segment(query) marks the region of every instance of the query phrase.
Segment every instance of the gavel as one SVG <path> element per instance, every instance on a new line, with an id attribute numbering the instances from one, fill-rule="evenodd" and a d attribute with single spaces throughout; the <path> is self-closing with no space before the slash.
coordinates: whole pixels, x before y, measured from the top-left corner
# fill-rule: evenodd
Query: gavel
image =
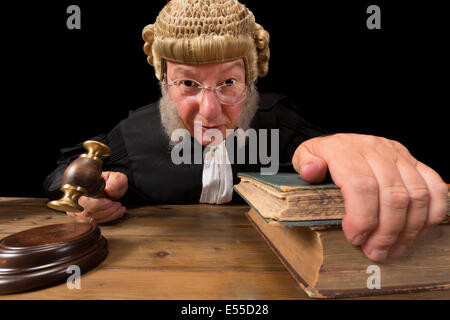
<path id="1" fill-rule="evenodd" d="M 62 187 L 59 189 L 65 193 L 61 199 L 48 202 L 46 206 L 59 211 L 80 212 L 84 210 L 78 203 L 78 199 L 82 196 L 93 197 L 97 197 L 102 194 L 106 184 L 101 175 L 103 162 L 101 157 L 111 155 L 111 149 L 106 145 L 97 141 L 88 140 L 83 143 L 84 148 L 89 152 L 82 154 L 67 167 L 63 175 L 62 182 Z"/>

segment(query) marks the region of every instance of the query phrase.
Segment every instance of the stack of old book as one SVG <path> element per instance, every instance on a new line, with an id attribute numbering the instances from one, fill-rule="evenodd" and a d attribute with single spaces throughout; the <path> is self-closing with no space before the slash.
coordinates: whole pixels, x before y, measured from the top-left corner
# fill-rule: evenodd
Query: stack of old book
<path id="1" fill-rule="evenodd" d="M 251 206 L 248 217 L 270 247 L 293 277 L 310 297 L 319 298 L 352 297 L 382 294 L 413 292 L 428 290 L 450 289 L 450 231 L 449 216 L 439 225 L 426 231 L 407 249 L 403 256 L 396 258 L 389 258 L 383 262 L 374 262 L 367 258 L 360 248 L 348 244 L 341 227 L 341 221 L 344 215 L 344 201 L 339 188 L 334 183 L 313 185 L 303 181 L 297 173 L 280 173 L 271 176 L 254 173 L 240 173 L 241 182 L 234 188 Z"/>

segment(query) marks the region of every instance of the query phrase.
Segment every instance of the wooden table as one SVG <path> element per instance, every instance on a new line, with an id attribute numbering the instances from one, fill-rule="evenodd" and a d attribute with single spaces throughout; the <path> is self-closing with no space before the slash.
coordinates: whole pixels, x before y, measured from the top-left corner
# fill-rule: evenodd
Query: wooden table
<path id="1" fill-rule="evenodd" d="M 242 205 L 187 205 L 183 206 L 167 205 L 158 205 L 129 209 L 126 215 L 118 221 L 100 227 L 109 244 L 109 255 L 99 266 L 81 276 L 81 289 L 68 289 L 66 283 L 32 292 L 0 296 L 1 299 L 188 299 L 309 299 L 285 269 L 248 220 L 245 213 L 250 207 Z M 58 213 L 46 207 L 47 199 L 27 198 L 0 198 L 0 238 L 19 231 L 34 227 L 71 221 L 65 214 Z M 450 299 L 450 290 L 440 291 L 372 297 L 364 299 Z"/>

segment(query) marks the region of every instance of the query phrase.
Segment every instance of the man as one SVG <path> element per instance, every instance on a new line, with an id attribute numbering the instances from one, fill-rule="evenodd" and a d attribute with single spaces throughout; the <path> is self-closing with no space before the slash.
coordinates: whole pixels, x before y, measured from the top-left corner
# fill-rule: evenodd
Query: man
<path id="1" fill-rule="evenodd" d="M 91 138 L 108 144 L 114 153 L 104 161 L 105 199 L 80 198 L 79 203 L 85 210 L 81 213 L 66 213 L 70 216 L 91 218 L 101 223 L 120 218 L 127 209 L 121 204 L 134 203 L 225 203 L 235 200 L 231 186 L 239 181 L 235 174 L 249 167 L 219 161 L 230 157 L 225 144 L 236 129 L 279 129 L 278 153 L 280 162 L 290 162 L 302 178 L 313 183 L 320 183 L 329 174 L 344 196 L 346 213 L 342 224 L 347 241 L 360 247 L 372 261 L 383 261 L 389 256 L 400 256 L 411 243 L 425 230 L 441 222 L 447 212 L 447 186 L 436 172 L 416 159 L 398 142 L 379 137 L 353 134 L 326 135 L 324 131 L 304 121 L 297 113 L 297 109 L 287 98 L 273 94 L 259 95 L 255 85 L 257 77 L 264 77 L 268 71 L 269 49 L 269 34 L 255 22 L 253 14 L 243 5 L 236 1 L 214 1 L 172 0 L 162 10 L 154 23 L 143 29 L 144 50 L 161 84 L 162 99 L 158 103 L 143 107 L 132 113 L 108 134 Z M 64 168 L 83 151 L 81 145 L 64 150 L 58 167 L 43 183 L 50 198 L 57 198 Z M 178 143 L 188 143 L 182 156 L 200 146 L 204 161 L 200 163 L 174 163 L 173 152 Z M 181 128 L 189 135 L 178 141 L 175 133 Z"/>

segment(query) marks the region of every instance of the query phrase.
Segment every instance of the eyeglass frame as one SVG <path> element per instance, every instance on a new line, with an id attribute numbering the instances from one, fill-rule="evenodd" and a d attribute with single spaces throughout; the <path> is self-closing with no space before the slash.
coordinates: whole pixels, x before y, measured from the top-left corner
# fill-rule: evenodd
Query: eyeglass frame
<path id="1" fill-rule="evenodd" d="M 202 90 L 200 92 L 203 96 L 204 90 L 209 89 L 214 89 L 213 91 L 220 102 L 226 105 L 230 105 L 231 106 L 239 104 L 243 102 L 248 96 L 248 92 L 250 91 L 251 87 L 244 84 L 245 88 L 246 88 L 244 97 L 239 101 L 235 103 L 231 104 L 223 102 L 220 98 L 217 91 L 217 90 L 222 87 L 227 85 L 223 84 L 219 86 L 205 86 L 200 82 L 196 80 L 187 78 L 181 78 L 172 80 L 170 84 L 167 81 L 167 75 L 165 72 L 163 75 L 163 79 L 161 82 L 162 85 L 165 85 L 169 87 L 171 86 L 175 86 L 173 82 L 181 80 L 187 80 L 192 81 L 198 84 L 199 84 L 199 88 Z"/>

